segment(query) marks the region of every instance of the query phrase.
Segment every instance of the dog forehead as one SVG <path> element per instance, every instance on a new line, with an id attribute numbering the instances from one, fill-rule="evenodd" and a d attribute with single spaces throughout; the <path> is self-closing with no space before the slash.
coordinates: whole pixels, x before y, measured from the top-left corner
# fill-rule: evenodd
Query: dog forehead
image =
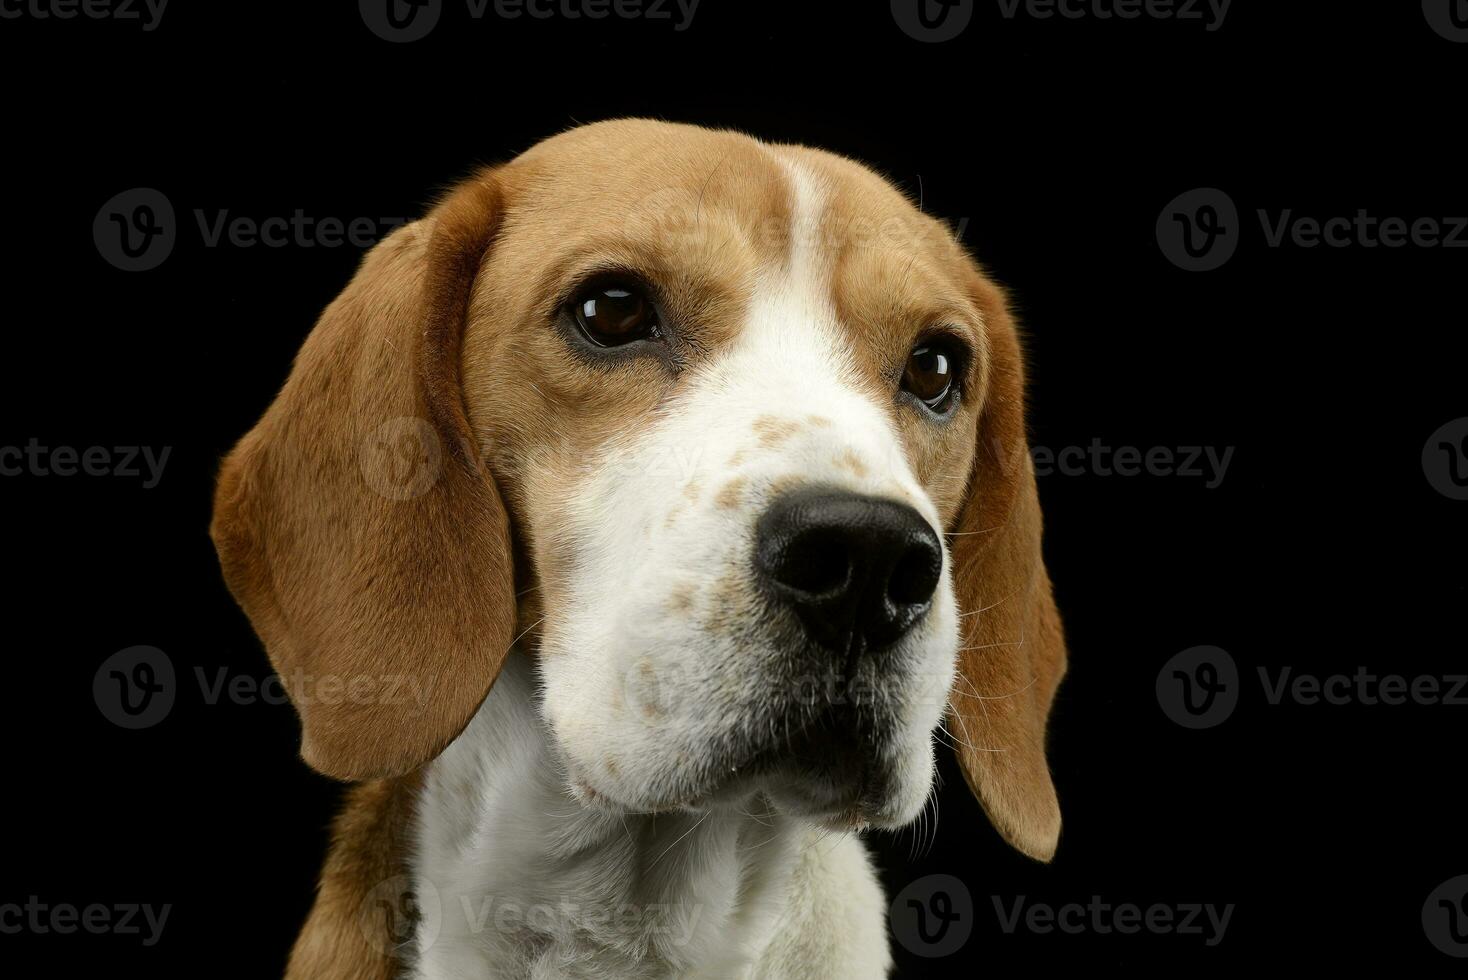
<path id="1" fill-rule="evenodd" d="M 908 341 L 927 327 L 945 323 L 968 334 L 978 345 L 983 318 L 966 289 L 970 259 L 949 226 L 927 215 L 887 179 L 862 164 L 826 151 L 800 146 L 781 147 L 791 171 L 802 174 L 808 189 L 797 226 L 795 248 L 822 277 L 843 330 L 855 338 L 859 349 L 882 349 Z"/>
<path id="2" fill-rule="evenodd" d="M 742 244 L 761 247 L 765 261 L 782 260 L 793 206 L 792 188 L 776 155 L 764 143 L 742 134 L 687 125 L 632 119 L 597 123 L 573 129 L 539 143 L 506 166 L 502 175 L 516 188 L 515 225 L 530 224 L 569 243 L 655 245 L 640 239 L 671 232 L 682 238 L 738 235 Z"/>
<path id="3" fill-rule="evenodd" d="M 946 227 L 926 215 L 886 179 L 856 161 L 806 146 L 766 143 L 741 133 L 630 118 L 582 126 L 539 143 L 505 168 L 505 178 L 514 186 L 510 241 L 521 239 L 527 258 L 552 254 L 601 253 L 731 285 L 769 279 L 798 265 L 802 274 L 819 279 L 850 328 L 937 315 L 963 303 L 960 247 Z"/>

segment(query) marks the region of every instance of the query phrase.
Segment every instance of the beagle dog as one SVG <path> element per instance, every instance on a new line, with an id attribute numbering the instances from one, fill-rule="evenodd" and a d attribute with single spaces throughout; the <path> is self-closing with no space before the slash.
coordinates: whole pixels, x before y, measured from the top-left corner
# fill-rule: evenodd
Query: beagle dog
<path id="1" fill-rule="evenodd" d="M 228 584 L 263 642 L 301 717 L 304 761 L 350 788 L 310 915 L 289 959 L 289 978 L 865 978 L 890 972 L 885 901 L 857 830 L 901 828 L 920 817 L 933 790 L 937 730 L 952 740 L 968 782 L 999 832 L 1027 856 L 1050 859 L 1061 823 L 1044 749 L 1047 713 L 1066 664 L 1063 637 L 1041 555 L 1041 520 L 1024 425 L 1021 347 L 1004 296 L 945 229 L 869 169 L 827 152 L 684 125 L 621 119 L 572 129 L 461 183 L 428 214 L 377 244 L 308 337 L 278 398 L 222 464 L 211 531 Z"/>

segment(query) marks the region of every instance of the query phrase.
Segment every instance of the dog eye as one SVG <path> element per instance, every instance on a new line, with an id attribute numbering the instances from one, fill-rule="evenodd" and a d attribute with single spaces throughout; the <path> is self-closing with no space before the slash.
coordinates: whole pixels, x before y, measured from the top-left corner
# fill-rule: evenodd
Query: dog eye
<path id="1" fill-rule="evenodd" d="M 911 351 L 903 373 L 902 387 L 934 411 L 943 411 L 953 392 L 957 357 L 949 346 L 941 342 L 928 342 L 919 345 Z"/>
<path id="2" fill-rule="evenodd" d="M 577 324 L 587 337 L 600 346 L 614 347 L 656 335 L 658 331 L 657 315 L 654 305 L 643 291 L 633 286 L 619 283 L 604 283 L 584 289 L 572 302 L 572 311 Z"/>

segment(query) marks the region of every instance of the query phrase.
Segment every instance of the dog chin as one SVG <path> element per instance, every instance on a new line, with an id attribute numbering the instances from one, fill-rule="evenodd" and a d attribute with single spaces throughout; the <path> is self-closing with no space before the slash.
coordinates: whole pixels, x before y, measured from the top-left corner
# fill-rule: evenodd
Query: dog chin
<path id="1" fill-rule="evenodd" d="M 864 830 L 870 827 L 894 831 L 909 824 L 919 815 L 931 789 L 931 766 L 923 767 L 916 777 L 904 773 L 901 766 L 874 763 L 847 770 L 821 772 L 806 764 L 773 774 L 763 790 L 779 811 L 840 831 Z"/>
<path id="2" fill-rule="evenodd" d="M 865 752 L 846 749 L 816 753 L 810 743 L 799 743 L 794 753 L 790 748 L 758 754 L 741 765 L 720 766 L 717 775 L 699 784 L 658 790 L 624 787 L 611 791 L 573 775 L 568 781 L 573 795 L 583 807 L 609 813 L 699 813 L 723 810 L 747 813 L 756 798 L 762 796 L 781 813 L 836 831 L 862 831 L 872 827 L 888 830 L 900 829 L 918 817 L 932 789 L 932 753 L 879 751 L 869 743 Z"/>

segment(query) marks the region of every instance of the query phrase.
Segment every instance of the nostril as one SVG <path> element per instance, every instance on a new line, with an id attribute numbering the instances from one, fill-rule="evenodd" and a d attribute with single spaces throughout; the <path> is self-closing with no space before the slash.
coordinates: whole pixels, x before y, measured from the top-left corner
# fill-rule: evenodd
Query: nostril
<path id="1" fill-rule="evenodd" d="M 756 528 L 754 556 L 757 573 L 776 601 L 798 616 L 810 640 L 829 650 L 852 657 L 854 651 L 873 652 L 888 649 L 925 615 L 943 569 L 940 540 L 927 521 L 912 507 L 898 501 L 824 488 L 811 488 L 779 496 L 760 517 Z"/>
<path id="2" fill-rule="evenodd" d="M 898 606 L 916 606 L 925 603 L 932 597 L 941 573 L 941 556 L 926 542 L 912 544 L 902 554 L 893 568 L 887 589 L 889 599 Z"/>
<path id="3" fill-rule="evenodd" d="M 781 585 L 812 597 L 826 596 L 842 591 L 851 577 L 851 565 L 848 547 L 840 534 L 808 531 L 789 542 L 780 557 L 774 570 L 774 577 Z"/>

